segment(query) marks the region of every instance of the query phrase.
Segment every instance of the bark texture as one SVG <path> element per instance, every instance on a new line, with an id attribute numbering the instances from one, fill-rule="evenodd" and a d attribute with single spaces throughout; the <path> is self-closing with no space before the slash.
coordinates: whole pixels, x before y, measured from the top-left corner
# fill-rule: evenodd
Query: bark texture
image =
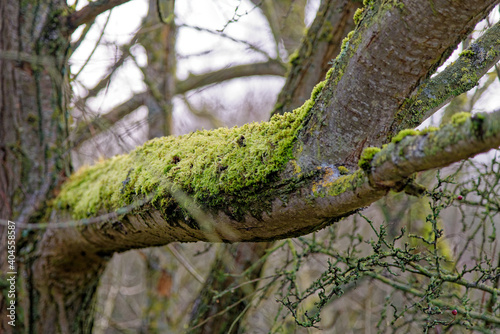
<path id="1" fill-rule="evenodd" d="M 340 51 L 342 41 L 355 26 L 353 18 L 356 9 L 361 6 L 361 2 L 349 0 L 336 0 L 334 1 L 323 1 L 320 6 L 318 13 L 314 21 L 304 37 L 303 42 L 298 50 L 290 56 L 290 70 L 287 74 L 287 80 L 277 99 L 276 105 L 273 114 L 281 114 L 285 112 L 289 112 L 302 105 L 309 97 L 313 87 L 325 78 L 326 74 L 331 67 L 333 61 Z"/>
<path id="2" fill-rule="evenodd" d="M 0 199 L 0 219 L 11 220 L 17 224 L 34 223 L 47 218 L 41 215 L 57 187 L 71 172 L 69 162 L 67 101 L 70 93 L 67 77 L 67 54 L 69 43 L 63 22 L 67 9 L 65 1 L 53 0 L 38 2 L 1 1 L 0 6 L 0 111 Z M 5 313 L 8 300 L 5 294 L 0 294 L 0 307 L 2 314 L 0 322 L 0 332 L 72 333 L 89 332 L 92 326 L 94 293 L 104 260 L 100 258 L 90 259 L 80 252 L 80 258 L 64 259 L 70 246 L 64 243 L 64 235 L 59 235 L 58 242 L 52 242 L 50 248 L 43 247 L 43 241 L 50 233 L 17 230 L 16 235 L 16 327 L 8 325 Z M 6 257 L 7 227 L 0 225 L 0 258 L 2 287 L 8 267 Z"/>

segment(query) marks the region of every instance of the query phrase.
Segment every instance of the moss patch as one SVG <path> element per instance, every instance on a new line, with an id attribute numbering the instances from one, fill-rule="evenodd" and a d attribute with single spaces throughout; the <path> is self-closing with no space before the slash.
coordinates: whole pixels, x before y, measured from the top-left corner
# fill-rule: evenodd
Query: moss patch
<path id="1" fill-rule="evenodd" d="M 121 155 L 78 170 L 63 187 L 54 202 L 59 208 L 70 211 L 74 218 L 83 218 L 97 214 L 100 210 L 111 211 L 131 203 L 139 196 L 154 194 L 153 202 L 159 202 L 162 207 L 172 204 L 169 194 L 174 190 L 181 189 L 199 203 L 207 207 L 216 207 L 222 203 L 224 196 L 241 197 L 241 191 L 249 191 L 260 189 L 269 182 L 276 180 L 278 174 L 293 157 L 293 147 L 305 116 L 314 104 L 314 100 L 321 91 L 325 83 L 322 82 L 315 87 L 309 100 L 301 107 L 292 112 L 273 116 L 269 122 L 253 123 L 246 124 L 240 127 L 222 128 L 210 131 L 199 131 L 179 137 L 166 137 L 154 139 L 126 155 Z"/>
<path id="2" fill-rule="evenodd" d="M 361 169 L 365 171 L 369 171 L 371 168 L 371 162 L 373 158 L 377 153 L 381 151 L 381 149 L 377 147 L 368 147 L 363 150 L 363 151 L 358 161 L 358 165 Z"/>
<path id="3" fill-rule="evenodd" d="M 410 136 L 414 136 L 419 134 L 419 132 L 418 130 L 410 129 L 405 129 L 403 130 L 402 130 L 395 136 L 391 139 L 392 144 L 393 143 L 397 143 L 404 139 L 405 137 Z"/>
<path id="4" fill-rule="evenodd" d="M 465 123 L 471 116 L 471 114 L 467 112 L 461 112 L 454 114 L 451 118 L 451 123 L 455 125 L 459 125 Z"/>

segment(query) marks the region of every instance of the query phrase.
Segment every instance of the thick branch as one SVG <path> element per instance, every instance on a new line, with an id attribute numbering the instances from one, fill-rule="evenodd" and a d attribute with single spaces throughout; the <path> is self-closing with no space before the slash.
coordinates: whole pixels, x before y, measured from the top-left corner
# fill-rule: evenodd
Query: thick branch
<path id="1" fill-rule="evenodd" d="M 131 0 L 100 0 L 98 1 L 90 2 L 89 4 L 78 11 L 70 15 L 67 19 L 67 25 L 70 33 L 72 32 L 81 25 L 92 21 L 100 14 L 110 9 L 130 1 Z"/>
<path id="2" fill-rule="evenodd" d="M 380 146 L 386 142 L 391 125 L 397 112 L 419 84 L 433 73 L 440 64 L 444 62 L 460 41 L 468 35 L 478 21 L 485 17 L 499 0 L 482 0 L 440 1 L 414 0 L 401 2 L 392 7 L 377 0 L 366 7 L 357 28 L 346 43 L 335 63 L 328 83 L 325 87 L 313 116 L 304 130 L 302 140 L 299 145 L 303 148 L 299 164 L 303 168 L 329 163 L 355 166 L 362 149 L 367 146 Z M 314 129 L 314 135 L 307 130 Z"/>
<path id="3" fill-rule="evenodd" d="M 76 173 L 64 186 L 54 204 L 60 219 L 91 217 L 114 210 L 118 216 L 117 220 L 76 228 L 64 234 L 71 251 L 85 250 L 100 254 L 140 247 L 159 245 L 174 241 L 262 241 L 301 235 L 317 230 L 348 215 L 382 197 L 392 187 L 399 187 L 412 173 L 424 169 L 439 167 L 498 146 L 500 142 L 500 112 L 469 120 L 455 119 L 454 123 L 435 132 L 389 145 L 373 162 L 368 177 L 362 170 L 342 177 L 337 167 L 346 161 L 349 168 L 357 161 L 356 151 L 368 143 L 383 143 L 393 118 L 403 101 L 423 79 L 427 77 L 474 24 L 492 8 L 492 2 L 455 1 L 446 5 L 434 0 L 432 9 L 426 0 L 406 2 L 403 8 L 375 7 L 366 10 L 362 22 L 341 53 L 328 80 L 313 91 L 311 100 L 294 112 L 274 117 L 268 123 L 253 123 L 237 128 L 198 132 L 177 138 L 166 137 L 153 140 L 128 155 L 119 156 Z M 58 233 L 52 229 L 46 236 L 49 250 L 52 238 L 57 238 Z M 140 201 L 131 211 L 119 208 Z"/>
<path id="4" fill-rule="evenodd" d="M 121 156 L 80 172 L 64 187 L 55 205 L 76 214 L 94 211 L 85 201 L 93 200 L 99 209 L 117 210 L 119 218 L 115 221 L 75 228 L 68 242 L 77 251 L 82 247 L 87 250 L 106 254 L 127 249 L 165 244 L 174 241 L 190 242 L 195 241 L 264 241 L 302 235 L 324 227 L 381 198 L 392 188 L 398 189 L 415 172 L 446 166 L 456 161 L 470 157 L 500 145 L 500 110 L 490 114 L 481 114 L 472 118 L 462 115 L 440 129 L 402 138 L 399 142 L 389 144 L 372 159 L 365 160 L 369 164 L 368 175 L 362 169 L 343 177 L 336 166 L 320 166 L 315 173 L 308 175 L 295 172 L 287 179 L 276 180 L 259 190 L 258 184 L 232 191 L 228 189 L 221 191 L 210 201 L 210 196 L 183 193 L 177 186 L 184 176 L 177 174 L 177 180 L 170 180 L 166 172 L 170 162 L 180 167 L 184 156 L 177 150 L 187 145 L 173 146 L 168 142 L 155 140 L 126 156 Z M 221 171 L 219 177 L 221 181 L 230 176 L 223 172 L 224 160 L 207 161 L 201 152 L 194 153 L 201 159 L 190 160 L 186 164 L 193 165 L 196 173 L 196 164 L 205 163 L 203 168 L 210 169 L 209 164 L 220 164 L 213 169 Z M 216 134 L 209 136 L 212 145 L 229 147 L 230 151 L 238 150 L 237 140 L 241 134 L 235 132 L 236 138 L 229 136 L 224 144 Z M 127 203 L 134 199 L 145 198 L 141 190 L 150 194 L 151 199 L 128 212 L 118 209 L 119 203 Z M 192 185 L 182 187 L 195 190 L 197 185 L 203 181 L 192 179 Z M 156 160 L 163 156 L 162 162 L 154 165 L 148 159 L 152 156 Z M 199 149 L 208 152 L 211 148 L 205 142 Z M 236 167 L 236 174 L 245 173 L 244 166 Z M 292 161 L 287 165 L 291 168 L 297 165 Z M 201 138 L 190 138 L 195 142 Z"/>
<path id="5" fill-rule="evenodd" d="M 291 68 L 287 75 L 287 80 L 277 99 L 276 105 L 273 114 L 280 113 L 289 112 L 303 104 L 309 97 L 311 90 L 319 81 L 323 80 L 327 72 L 330 68 L 332 59 L 340 52 L 342 41 L 346 36 L 355 27 L 353 16 L 356 9 L 360 7 L 361 2 L 346 0 L 337 0 L 335 1 L 323 1 L 318 11 L 318 14 L 303 39 L 300 48 L 290 58 L 290 62 Z"/>

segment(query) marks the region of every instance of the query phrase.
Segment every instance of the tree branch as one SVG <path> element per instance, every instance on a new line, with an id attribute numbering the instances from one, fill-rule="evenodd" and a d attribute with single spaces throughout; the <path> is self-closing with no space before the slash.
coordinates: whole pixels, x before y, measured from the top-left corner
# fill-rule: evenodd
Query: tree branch
<path id="1" fill-rule="evenodd" d="M 427 79 L 417 87 L 412 95 L 404 104 L 398 113 L 398 116 L 392 125 L 390 134 L 395 135 L 401 130 L 418 126 L 421 122 L 429 117 L 456 96 L 468 91 L 477 85 L 479 80 L 486 74 L 488 70 L 496 64 L 500 59 L 500 22 L 489 29 L 474 43 L 466 50 L 462 52 L 457 60 L 441 72 L 434 77 Z"/>
<path id="2" fill-rule="evenodd" d="M 130 1 L 131 0 L 100 0 L 91 2 L 86 6 L 67 17 L 67 26 L 70 35 L 77 28 L 81 25 L 92 21 L 100 14 L 110 9 Z"/>
<path id="3" fill-rule="evenodd" d="M 180 174 L 174 179 L 170 179 L 169 173 L 165 174 L 171 164 L 180 165 L 183 159 L 179 149 L 191 150 L 190 146 L 173 144 L 173 140 L 154 140 L 128 155 L 117 157 L 79 172 L 65 186 L 54 204 L 65 212 L 83 215 L 92 215 L 103 210 L 116 210 L 119 218 L 115 221 L 80 227 L 75 230 L 71 245 L 85 245 L 85 249 L 108 253 L 127 249 L 165 244 L 174 241 L 190 242 L 195 241 L 264 241 L 302 235 L 324 227 L 381 198 L 390 189 L 399 189 L 415 172 L 442 167 L 500 146 L 500 110 L 493 113 L 477 115 L 471 118 L 463 115 L 439 129 L 405 137 L 399 141 L 388 145 L 373 157 L 364 157 L 368 166 L 351 174 L 342 176 L 339 168 L 332 166 L 318 167 L 315 173 L 308 175 L 294 174 L 287 179 L 276 180 L 266 187 L 273 190 L 259 189 L 257 185 L 232 191 L 228 189 L 219 193 L 209 202 L 210 196 L 199 196 L 186 194 L 177 186 L 185 176 Z M 233 127 L 234 136 L 227 137 L 224 144 L 215 132 L 209 137 L 212 145 L 237 150 L 240 133 Z M 129 212 L 119 211 L 119 204 L 145 197 L 140 193 L 150 193 L 151 200 Z M 198 159 L 187 161 L 189 165 L 203 163 L 206 169 L 217 161 L 209 161 L 200 151 L 195 153 Z M 207 132 L 181 137 L 198 142 Z M 237 211 L 244 202 L 250 214 L 246 212 L 239 216 Z M 182 187 L 195 189 L 200 181 L 193 178 L 191 186 Z M 155 165 L 151 162 L 157 160 L 160 155 L 163 162 Z M 199 149 L 207 152 L 210 148 L 205 144 Z M 236 174 L 244 173 L 246 169 L 242 165 Z M 95 208 L 89 207 L 89 200 L 95 202 Z M 249 135 L 248 145 L 256 140 Z M 220 180 L 227 176 L 221 171 Z M 212 166 L 216 170 L 220 170 L 220 166 Z M 249 153 L 255 160 L 256 154 Z"/>
<path id="4" fill-rule="evenodd" d="M 176 138 L 166 137 L 152 140 L 129 154 L 116 157 L 75 173 L 64 185 L 54 203 L 54 220 L 91 217 L 110 211 L 117 212 L 117 220 L 75 228 L 64 233 L 64 243 L 74 252 L 84 251 L 102 255 L 133 248 L 160 245 L 175 241 L 263 241 L 307 234 L 335 222 L 384 196 L 391 187 L 399 189 L 415 171 L 440 167 L 500 145 L 500 111 L 470 119 L 462 115 L 450 124 L 436 131 L 408 138 L 401 136 L 375 156 L 375 161 L 365 153 L 361 164 L 366 172 L 359 170 L 348 175 L 339 175 L 355 168 L 361 147 L 384 142 L 395 114 L 402 103 L 422 80 L 430 75 L 436 67 L 477 22 L 493 8 L 493 1 L 457 1 L 442 3 L 434 0 L 432 8 L 427 0 L 405 1 L 403 8 L 387 6 L 376 2 L 364 11 L 365 15 L 343 50 L 327 80 L 315 88 L 309 101 L 292 113 L 275 116 L 269 122 L 247 124 L 241 127 L 198 132 Z M 44 234 L 47 249 L 51 249 L 52 239 L 60 241 L 57 231 Z M 119 209 L 137 201 L 141 202 L 131 210 Z M 71 256 L 63 253 L 61 260 L 71 261 Z M 345 164 L 349 169 L 337 168 Z"/>
<path id="5" fill-rule="evenodd" d="M 197 75 L 191 75 L 187 79 L 176 83 L 175 94 L 183 94 L 191 90 L 212 84 L 241 77 L 257 75 L 274 75 L 283 76 L 287 72 L 282 63 L 272 60 L 267 62 L 239 65 Z M 143 92 L 135 95 L 127 101 L 116 107 L 107 113 L 94 119 L 90 122 L 80 122 L 75 132 L 74 146 L 78 146 L 84 141 L 101 132 L 108 129 L 115 123 L 144 104 L 149 93 Z M 107 76 L 96 85 L 83 100 L 93 95 L 104 87 L 104 83 L 108 81 L 116 68 L 122 63 L 123 56 L 113 67 Z"/>
<path id="6" fill-rule="evenodd" d="M 493 0 L 455 1 L 451 4 L 447 1 L 411 1 L 407 0 L 391 7 L 379 2 L 370 2 L 364 10 L 356 29 L 346 42 L 330 73 L 329 79 L 319 98 L 298 144 L 304 149 L 297 160 L 301 169 L 326 164 L 344 164 L 351 167 L 355 166 L 362 149 L 367 146 L 380 146 L 386 142 L 391 125 L 398 111 L 420 82 L 433 74 L 440 64 L 444 62 L 462 39 L 468 35 L 479 21 L 487 15 L 499 1 Z M 312 127 L 316 128 L 313 135 L 306 132 Z"/>
<path id="7" fill-rule="evenodd" d="M 269 75 L 284 76 L 286 73 L 286 66 L 281 62 L 274 60 L 270 60 L 265 62 L 246 64 L 228 67 L 210 72 L 197 75 L 190 75 L 186 80 L 176 82 L 175 94 L 183 94 L 191 90 L 212 84 L 221 82 L 227 80 L 243 77 L 261 75 Z"/>
<path id="8" fill-rule="evenodd" d="M 362 4 L 356 1 L 344 0 L 338 0 L 334 1 L 325 1 L 321 3 L 318 13 L 302 42 L 298 50 L 290 56 L 290 69 L 288 73 L 286 82 L 277 99 L 275 109 L 272 114 L 280 114 L 291 111 L 304 103 L 309 97 L 311 89 L 320 81 L 324 79 L 327 72 L 330 68 L 332 59 L 340 52 L 342 41 L 346 36 L 355 26 L 353 18 L 354 11 Z"/>
<path id="9" fill-rule="evenodd" d="M 97 117 L 89 122 L 79 122 L 74 134 L 73 145 L 77 146 L 84 141 L 101 132 L 107 130 L 117 122 L 127 115 L 134 111 L 141 106 L 144 105 L 147 97 L 147 93 L 137 93 L 125 102 L 113 108 L 112 110 L 105 114 Z"/>

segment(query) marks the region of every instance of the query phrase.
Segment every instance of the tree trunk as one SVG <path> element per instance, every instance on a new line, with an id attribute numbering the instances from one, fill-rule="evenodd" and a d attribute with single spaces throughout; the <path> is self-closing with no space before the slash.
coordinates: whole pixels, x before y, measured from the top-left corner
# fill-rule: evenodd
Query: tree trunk
<path id="1" fill-rule="evenodd" d="M 2 204 L 0 208 L 0 218 L 19 224 L 45 221 L 49 218 L 43 215 L 49 199 L 55 195 L 54 191 L 71 171 L 69 156 L 67 103 L 69 95 L 67 56 L 69 48 L 69 36 L 62 23 L 67 12 L 66 0 L 52 0 L 37 2 L 0 1 L 1 28 L 0 33 L 0 158 L 0 196 Z M 101 257 L 87 258 L 84 249 L 73 248 L 73 253 L 79 257 L 67 257 L 69 245 L 64 245 L 60 248 L 44 248 L 45 241 L 53 237 L 50 232 L 33 231 L 16 229 L 16 258 L 12 268 L 8 266 L 6 244 L 8 227 L 0 225 L 0 248 L 1 282 L 4 287 L 10 286 L 5 279 L 15 278 L 16 284 L 15 298 L 0 294 L 0 307 L 2 314 L 0 322 L 0 332 L 72 333 L 91 332 L 95 291 L 105 260 Z M 12 300 L 16 301 L 15 319 L 7 317 L 5 313 Z"/>
<path id="2" fill-rule="evenodd" d="M 406 101 L 415 94 L 454 48 L 493 7 L 499 1 L 407 1 L 392 3 L 370 2 L 356 31 L 345 44 L 327 80 L 314 90 L 310 101 L 295 113 L 276 117 L 270 122 L 208 132 L 199 132 L 175 139 L 164 138 L 151 141 L 128 155 L 119 156 L 76 173 L 68 181 L 63 179 L 72 172 L 69 164 L 67 99 L 67 67 L 68 33 L 64 30 L 67 6 L 63 0 L 48 0 L 39 2 L 0 1 L 0 113 L 2 130 L 0 176 L 1 218 L 15 221 L 19 227 L 44 227 L 34 223 L 51 221 L 44 233 L 28 229 L 16 230 L 17 262 L 14 268 L 8 268 L 6 244 L 8 228 L 2 225 L 0 257 L 2 272 L 1 285 L 10 289 L 9 277 L 17 278 L 17 327 L 11 327 L 6 316 L 2 314 L 2 331 L 53 333 L 89 333 L 92 327 L 95 290 L 102 269 L 113 252 L 183 241 L 235 242 L 240 241 L 269 241 L 308 233 L 333 223 L 380 198 L 392 188 L 400 189 L 415 172 L 443 166 L 498 146 L 500 142 L 500 112 L 456 119 L 452 123 L 434 131 L 404 134 L 381 150 L 368 150 L 358 159 L 364 146 L 386 144 L 394 118 Z M 481 64 L 498 61 L 498 43 L 492 43 L 490 51 L 461 57 L 480 57 Z M 477 68 L 471 61 L 463 66 L 468 74 L 459 81 L 467 81 Z M 83 218 L 77 226 L 64 224 L 65 229 L 58 229 L 57 222 L 66 222 L 72 218 Z M 1 294 L 0 304 L 3 313 L 11 299 Z M 109 0 L 98 4 L 122 3 L 124 0 Z M 431 106 L 444 103 L 445 97 Z M 54 198 L 61 182 L 61 192 Z"/>

